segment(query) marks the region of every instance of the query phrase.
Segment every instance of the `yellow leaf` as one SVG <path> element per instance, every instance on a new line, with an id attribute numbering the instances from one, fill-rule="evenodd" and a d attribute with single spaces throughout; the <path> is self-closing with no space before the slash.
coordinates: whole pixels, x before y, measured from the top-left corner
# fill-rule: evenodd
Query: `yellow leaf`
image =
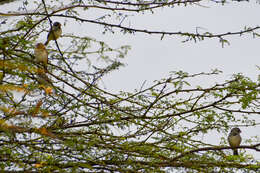
<path id="1" fill-rule="evenodd" d="M 45 111 L 42 111 L 43 118 L 44 117 L 49 117 L 50 116 L 49 112 Z"/>
<path id="2" fill-rule="evenodd" d="M 45 162 L 41 161 L 43 162 L 37 163 L 35 165 L 36 168 L 40 168 L 44 166 L 45 163 L 46 165 L 46 162 Z"/>
<path id="3" fill-rule="evenodd" d="M 43 166 L 41 163 L 38 163 L 34 165 L 36 166 L 34 167 L 39 168 Z"/>
<path id="4" fill-rule="evenodd" d="M 42 135 L 48 135 L 49 134 L 46 128 L 40 128 L 39 131 Z"/>
<path id="5" fill-rule="evenodd" d="M 8 127 L 8 126 L 5 122 L 5 120 L 0 119 L 0 126 L 3 127 Z"/>
<path id="6" fill-rule="evenodd" d="M 39 130 L 40 134 L 53 138 L 57 138 L 53 133 L 49 131 L 45 128 L 40 128 Z"/>
<path id="7" fill-rule="evenodd" d="M 40 100 L 37 104 L 35 108 L 32 113 L 32 117 L 33 116 L 37 115 L 39 111 L 42 104 L 42 100 Z"/>
<path id="8" fill-rule="evenodd" d="M 46 95 L 51 95 L 53 92 L 51 87 L 47 87 L 46 89 L 45 87 L 45 91 Z"/>

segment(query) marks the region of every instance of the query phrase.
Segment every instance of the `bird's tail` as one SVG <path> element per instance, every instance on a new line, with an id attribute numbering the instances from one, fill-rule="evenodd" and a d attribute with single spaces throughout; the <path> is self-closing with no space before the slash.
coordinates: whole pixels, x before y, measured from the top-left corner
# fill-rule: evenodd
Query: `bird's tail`
<path id="1" fill-rule="evenodd" d="M 233 150 L 233 155 L 238 155 L 238 150 L 236 149 Z"/>

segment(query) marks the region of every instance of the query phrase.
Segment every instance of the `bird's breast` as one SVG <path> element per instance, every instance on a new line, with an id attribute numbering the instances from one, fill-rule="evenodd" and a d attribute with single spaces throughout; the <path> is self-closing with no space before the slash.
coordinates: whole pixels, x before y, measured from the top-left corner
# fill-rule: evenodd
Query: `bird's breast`
<path id="1" fill-rule="evenodd" d="M 241 141 L 241 137 L 238 135 L 234 135 L 236 136 L 229 136 L 229 140 L 228 140 L 231 147 L 238 147 L 240 145 Z"/>

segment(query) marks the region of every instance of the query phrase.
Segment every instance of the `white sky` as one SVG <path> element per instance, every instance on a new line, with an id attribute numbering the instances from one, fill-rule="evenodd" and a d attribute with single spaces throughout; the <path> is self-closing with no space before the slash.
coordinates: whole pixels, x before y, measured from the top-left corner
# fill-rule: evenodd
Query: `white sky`
<path id="1" fill-rule="evenodd" d="M 231 74 L 241 72 L 255 80 L 259 74 L 255 65 L 260 65 L 259 52 L 258 47 L 260 43 L 259 37 L 254 39 L 249 34 L 241 37 L 237 36 L 227 37 L 231 44 L 230 46 L 226 45 L 223 49 L 218 39 L 209 39 L 195 43 L 192 41 L 186 43 L 182 43 L 183 38 L 172 36 L 165 36 L 163 40 L 160 40 L 160 36 L 155 36 L 143 34 L 128 35 L 116 34 L 106 35 L 102 35 L 102 39 L 110 42 L 115 45 L 128 44 L 133 47 L 125 61 L 128 65 L 124 68 L 120 69 L 120 72 L 114 72 L 105 82 L 105 86 L 115 91 L 127 89 L 132 89 L 140 87 L 144 80 L 152 81 L 164 77 L 168 76 L 169 72 L 181 70 L 191 73 L 208 72 L 212 69 L 217 68 L 225 73 L 223 77 L 230 78 Z M 223 6 L 219 4 L 209 3 L 205 3 L 209 8 L 204 8 L 196 6 L 187 8 L 179 7 L 160 10 L 156 10 L 155 14 L 138 15 L 130 18 L 132 26 L 136 28 L 144 28 L 152 30 L 173 31 L 196 31 L 196 27 L 203 27 L 202 33 L 206 31 L 217 33 L 240 31 L 245 26 L 249 26 L 253 27 L 258 25 L 258 20 L 260 5 L 254 2 L 250 3 L 244 3 L 234 3 Z M 121 81 L 119 86 L 116 81 Z"/>

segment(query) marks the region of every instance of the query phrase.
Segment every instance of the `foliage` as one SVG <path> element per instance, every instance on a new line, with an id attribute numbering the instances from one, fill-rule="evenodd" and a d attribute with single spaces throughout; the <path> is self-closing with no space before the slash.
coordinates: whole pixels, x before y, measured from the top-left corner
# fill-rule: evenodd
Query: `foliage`
<path id="1" fill-rule="evenodd" d="M 42 66 L 34 61 L 33 49 L 41 33 L 47 32 L 54 17 L 58 19 L 63 19 L 80 23 L 98 24 L 104 27 L 100 32 L 121 32 L 127 34 L 132 34 L 136 32 L 161 35 L 161 40 L 165 36 L 176 36 L 185 37 L 184 41 L 201 41 L 207 38 L 218 38 L 222 44 L 228 43 L 227 36 L 249 33 L 258 36 L 259 27 L 247 27 L 238 32 L 229 32 L 221 34 L 153 31 L 123 26 L 122 22 L 129 14 L 149 11 L 153 12 L 158 8 L 169 8 L 177 5 L 188 6 L 200 2 L 200 0 L 174 1 L 167 0 L 143 1 L 111 1 L 107 0 L 75 1 L 24 1 L 18 12 L 0 13 L 3 18 L 0 26 L 7 29 L 0 32 L 0 65 L 0 100 L 1 104 L 0 125 L 0 170 L 7 172 L 178 172 L 247 172 L 259 172 L 260 166 L 259 162 L 244 152 L 240 152 L 239 156 L 230 156 L 230 148 L 223 139 L 220 144 L 213 145 L 206 141 L 201 140 L 203 136 L 212 133 L 227 133 L 231 126 L 259 126 L 259 121 L 253 117 L 260 114 L 260 77 L 256 82 L 240 74 L 233 75 L 230 79 L 210 86 L 195 86 L 191 85 L 192 80 L 212 78 L 222 72 L 217 70 L 207 73 L 190 74 L 181 71 L 171 72 L 170 77 L 156 81 L 152 86 L 131 92 L 112 93 L 101 88 L 99 82 L 106 75 L 124 65 L 119 61 L 126 56 L 131 47 L 125 45 L 115 49 L 102 41 L 77 33 L 63 33 L 62 37 L 70 45 L 62 44 L 57 40 L 48 46 L 49 57 L 48 74 L 52 81 L 52 87 L 40 84 L 37 80 L 37 69 Z M 82 15 L 93 9 L 106 13 L 95 20 L 89 19 Z M 239 147 L 248 150 L 260 151 L 259 144 L 257 139 Z M 97 66 L 93 58 L 99 59 Z M 119 21 L 118 25 L 110 21 Z"/>

